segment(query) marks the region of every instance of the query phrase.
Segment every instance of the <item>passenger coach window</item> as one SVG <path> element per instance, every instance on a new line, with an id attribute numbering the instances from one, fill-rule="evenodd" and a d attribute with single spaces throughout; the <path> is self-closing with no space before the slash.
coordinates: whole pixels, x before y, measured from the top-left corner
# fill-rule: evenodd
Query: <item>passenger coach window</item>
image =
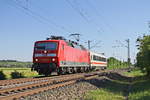
<path id="1" fill-rule="evenodd" d="M 106 62 L 106 58 L 101 57 L 93 55 L 93 60 L 99 61 L 103 61 Z"/>

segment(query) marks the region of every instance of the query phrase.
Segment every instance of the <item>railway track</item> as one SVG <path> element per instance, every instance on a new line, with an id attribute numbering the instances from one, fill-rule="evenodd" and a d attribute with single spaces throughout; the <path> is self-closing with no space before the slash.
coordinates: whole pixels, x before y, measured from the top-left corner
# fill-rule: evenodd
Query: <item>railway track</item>
<path id="1" fill-rule="evenodd" d="M 98 71 L 100 72 L 83 73 L 74 74 L 58 76 L 51 77 L 39 78 L 30 78 L 24 79 L 26 78 L 20 79 L 10 80 L 2 81 L 2 84 L 0 80 L 0 85 L 3 86 L 15 84 L 16 86 L 9 87 L 5 88 L 1 88 L 0 91 L 0 100 L 12 100 L 21 98 L 26 96 L 35 94 L 37 93 L 46 91 L 52 89 L 68 85 L 75 83 L 82 80 L 89 80 L 89 79 L 97 77 L 100 73 L 105 73 L 105 71 Z M 8 82 L 7 84 L 3 84 L 6 82 Z M 21 85 L 18 85 L 19 84 Z"/>
<path id="2" fill-rule="evenodd" d="M 0 86 L 4 86 L 8 85 L 17 84 L 24 83 L 32 81 L 37 81 L 46 79 L 46 77 L 42 78 L 43 77 L 39 78 L 41 77 L 37 78 L 21 78 L 17 79 L 5 80 L 1 80 L 0 82 Z M 60 76 L 56 76 L 54 77 L 59 77 Z M 49 77 L 52 78 L 53 78 L 53 77 Z M 65 76 L 65 75 L 64 74 L 64 76 Z"/>
<path id="3" fill-rule="evenodd" d="M 63 75 L 59 76 L 47 77 L 41 78 L 43 77 L 35 78 L 21 78 L 17 79 L 5 80 L 1 80 L 0 83 L 0 90 L 5 88 L 9 88 L 23 85 L 36 83 L 48 81 L 48 80 L 61 77 L 66 77 L 69 75 Z"/>

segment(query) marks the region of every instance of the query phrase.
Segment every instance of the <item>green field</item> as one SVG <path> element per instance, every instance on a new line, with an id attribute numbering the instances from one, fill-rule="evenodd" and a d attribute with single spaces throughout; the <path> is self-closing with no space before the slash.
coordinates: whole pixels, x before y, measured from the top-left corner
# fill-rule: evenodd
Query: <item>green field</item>
<path id="1" fill-rule="evenodd" d="M 100 87 L 96 90 L 90 91 L 84 95 L 84 100 L 126 100 L 128 97 L 128 100 L 150 100 L 150 78 L 147 78 L 145 75 L 145 73 L 142 73 L 139 69 L 138 71 L 137 69 L 130 72 L 125 72 L 122 78 L 120 77 L 116 79 L 115 78 L 110 80 L 103 83 L 104 85 Z M 129 88 L 127 87 L 132 86 Z"/>
<path id="2" fill-rule="evenodd" d="M 38 73 L 34 71 L 31 71 L 31 68 L 0 68 L 0 72 L 1 71 L 5 74 L 7 79 L 11 79 L 11 73 L 16 71 L 22 73 L 24 77 L 31 77 L 38 76 Z"/>
<path id="3" fill-rule="evenodd" d="M 15 67 L 20 68 L 31 68 L 32 64 L 32 62 L 24 62 L 11 60 L 0 60 L 0 68 L 4 67 L 5 68 L 17 68 Z"/>

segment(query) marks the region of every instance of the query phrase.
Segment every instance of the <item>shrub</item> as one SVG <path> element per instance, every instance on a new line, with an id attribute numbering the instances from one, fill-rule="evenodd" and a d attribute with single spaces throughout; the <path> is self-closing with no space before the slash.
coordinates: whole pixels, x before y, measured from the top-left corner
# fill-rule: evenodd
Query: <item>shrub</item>
<path id="1" fill-rule="evenodd" d="M 0 80 L 5 80 L 6 79 L 6 75 L 2 72 L 4 71 L 0 71 Z"/>
<path id="2" fill-rule="evenodd" d="M 24 75 L 21 73 L 16 71 L 16 70 L 13 72 L 11 72 L 11 78 L 24 78 Z"/>

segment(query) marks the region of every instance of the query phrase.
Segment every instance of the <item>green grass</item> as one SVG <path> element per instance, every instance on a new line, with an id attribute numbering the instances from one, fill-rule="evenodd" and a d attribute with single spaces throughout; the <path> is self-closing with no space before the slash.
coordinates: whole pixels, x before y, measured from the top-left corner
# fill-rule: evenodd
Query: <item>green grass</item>
<path id="1" fill-rule="evenodd" d="M 150 100 L 150 78 L 146 77 L 146 73 L 141 73 L 143 72 L 139 70 L 135 70 L 130 73 L 127 73 L 127 75 L 135 77 L 134 78 L 134 79 L 132 83 L 132 88 L 130 93 L 129 94 L 129 100 Z"/>
<path id="2" fill-rule="evenodd" d="M 99 90 L 90 91 L 90 92 L 86 94 L 85 99 L 86 100 L 124 100 L 124 96 L 123 98 L 121 91 L 120 93 L 118 92 L 119 93 L 114 93 L 109 91 L 106 89 L 97 89 Z"/>
<path id="3" fill-rule="evenodd" d="M 132 77 L 145 76 L 146 74 L 147 73 L 143 73 L 141 70 L 137 69 L 135 69 L 130 72 L 125 72 L 124 74 L 128 76 Z"/>
<path id="4" fill-rule="evenodd" d="M 102 84 L 105 84 L 101 87 L 98 88 L 100 89 L 89 91 L 89 92 L 85 94 L 84 99 L 85 100 L 125 100 L 125 96 L 128 96 L 128 100 L 150 100 L 150 78 L 149 78 L 145 76 L 146 74 L 141 71 L 137 69 L 135 69 L 130 72 L 127 72 L 123 73 L 127 76 L 128 76 L 126 80 L 126 78 L 118 79 L 122 77 L 120 77 L 115 78 L 110 80 L 105 83 Z M 131 89 L 129 93 L 127 93 L 127 89 L 128 85 L 131 85 Z M 131 83 L 128 81 L 132 79 L 133 80 Z"/>
<path id="5" fill-rule="evenodd" d="M 132 85 L 132 89 L 130 94 L 129 95 L 129 100 L 150 100 L 150 79 L 142 79 L 144 80 L 141 79 L 139 80 L 138 80 Z"/>
<path id="6" fill-rule="evenodd" d="M 31 71 L 31 68 L 0 68 L 0 71 L 3 71 L 4 75 L 5 74 L 7 79 L 11 79 L 11 72 L 15 72 L 16 71 L 22 73 L 24 77 L 31 77 L 38 76 L 38 73 L 34 71 Z"/>
<path id="7" fill-rule="evenodd" d="M 101 84 L 99 88 L 99 89 L 91 91 L 89 91 L 86 95 L 85 93 L 84 100 L 125 100 L 124 94 L 125 95 L 127 94 L 123 91 L 126 91 L 128 84 L 127 82 L 129 81 L 125 78 L 123 78 L 124 80 L 117 78 L 119 79 L 113 78 L 115 79 L 112 78 L 108 79 L 104 80 L 104 81 L 103 83 L 99 83 Z"/>

